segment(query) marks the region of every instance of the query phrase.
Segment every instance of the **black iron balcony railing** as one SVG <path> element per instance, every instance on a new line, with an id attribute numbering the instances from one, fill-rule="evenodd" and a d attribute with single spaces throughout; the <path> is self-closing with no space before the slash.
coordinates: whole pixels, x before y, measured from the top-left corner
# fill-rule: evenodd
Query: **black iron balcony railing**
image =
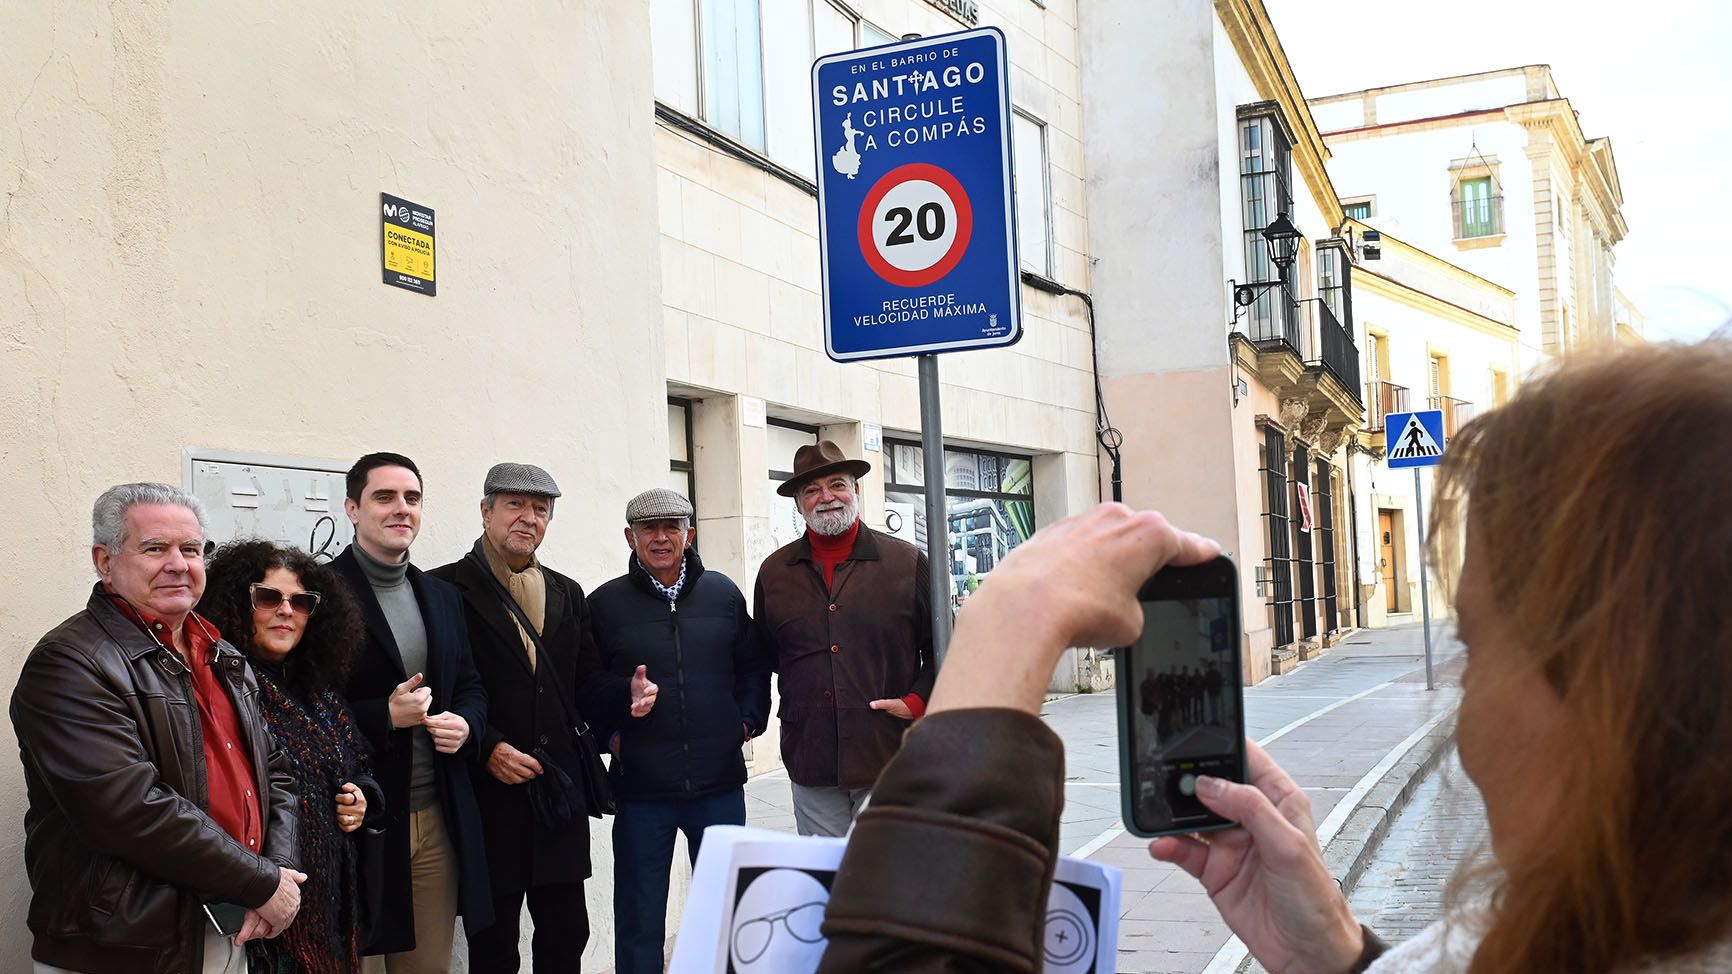
<path id="1" fill-rule="evenodd" d="M 1502 195 L 1458 200 L 1453 204 L 1455 238 L 1462 239 L 1494 236 L 1504 233 L 1502 217 Z"/>
<path id="2" fill-rule="evenodd" d="M 1322 299 L 1315 298 L 1304 301 L 1309 312 L 1306 316 L 1310 340 L 1309 346 L 1316 354 L 1306 356 L 1306 365 L 1320 365 L 1329 372 L 1357 399 L 1360 394 L 1360 371 L 1358 351 L 1351 335 L 1339 321 L 1333 309 Z"/>
<path id="3" fill-rule="evenodd" d="M 1385 428 L 1385 418 L 1388 414 L 1406 412 L 1409 408 L 1409 388 L 1386 380 L 1373 380 L 1367 383 L 1369 419 L 1367 429 L 1374 430 Z"/>
<path id="4" fill-rule="evenodd" d="M 1309 358 L 1304 329 L 1300 322 L 1299 304 L 1283 285 L 1265 289 L 1246 310 L 1242 324 L 1245 335 L 1261 348 L 1266 349 L 1272 345 L 1284 345 L 1300 356 L 1302 360 Z"/>
<path id="5" fill-rule="evenodd" d="M 1474 416 L 1474 404 L 1468 401 L 1448 396 L 1433 396 L 1428 398 L 1429 408 L 1443 411 L 1445 438 L 1453 438 L 1461 426 L 1468 422 Z"/>

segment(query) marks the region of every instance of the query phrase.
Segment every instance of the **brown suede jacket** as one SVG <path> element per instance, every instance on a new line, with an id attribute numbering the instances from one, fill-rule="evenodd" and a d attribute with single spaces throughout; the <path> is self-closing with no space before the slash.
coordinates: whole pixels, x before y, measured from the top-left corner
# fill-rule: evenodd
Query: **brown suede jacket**
<path id="1" fill-rule="evenodd" d="M 856 823 L 833 887 L 822 930 L 829 942 L 820 972 L 1034 972 L 1040 970 L 1046 906 L 1056 860 L 1063 798 L 1063 748 L 1060 739 L 1039 718 L 1010 708 L 945 711 L 917 721 L 877 782 L 870 804 Z"/>
<path id="2" fill-rule="evenodd" d="M 916 694 L 928 699 L 935 680 L 931 643 L 926 555 L 907 543 L 862 525 L 849 558 L 836 567 L 833 584 L 828 587 L 813 560 L 810 540 L 804 536 L 767 557 L 758 573 L 752 614 L 774 659 L 778 677 L 781 753 L 791 780 L 805 786 L 837 786 L 849 789 L 870 788 L 900 744 L 909 721 L 870 707 L 872 700 Z"/>

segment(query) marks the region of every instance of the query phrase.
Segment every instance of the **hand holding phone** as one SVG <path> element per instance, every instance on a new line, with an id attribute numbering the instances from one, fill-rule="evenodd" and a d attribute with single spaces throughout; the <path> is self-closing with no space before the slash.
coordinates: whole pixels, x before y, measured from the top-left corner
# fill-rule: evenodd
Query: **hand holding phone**
<path id="1" fill-rule="evenodd" d="M 1239 783 L 1246 780 L 1245 734 L 1242 699 L 1241 630 L 1238 575 L 1231 560 L 1221 557 L 1199 565 L 1164 568 L 1149 577 L 1137 594 L 1145 620 L 1140 638 L 1116 652 L 1119 711 L 1123 820 L 1130 833 L 1147 837 L 1227 828 L 1235 824 L 1207 808 L 1197 794 L 1197 781 L 1205 775 Z"/>

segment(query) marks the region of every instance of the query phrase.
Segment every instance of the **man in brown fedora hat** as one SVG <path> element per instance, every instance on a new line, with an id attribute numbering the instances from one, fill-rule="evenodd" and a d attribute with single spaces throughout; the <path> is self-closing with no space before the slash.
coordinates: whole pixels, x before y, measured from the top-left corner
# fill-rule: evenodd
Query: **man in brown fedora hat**
<path id="1" fill-rule="evenodd" d="M 793 462 L 793 475 L 777 491 L 795 499 L 808 528 L 805 536 L 769 555 L 758 572 L 753 613 L 775 658 L 779 682 L 782 754 L 791 779 L 797 828 L 802 835 L 843 835 L 860 809 L 880 770 L 899 748 L 904 729 L 923 712 L 934 681 L 926 555 L 912 545 L 861 524 L 857 478 L 871 469 L 866 461 L 848 458 L 836 444 L 828 440 L 799 448 Z"/>

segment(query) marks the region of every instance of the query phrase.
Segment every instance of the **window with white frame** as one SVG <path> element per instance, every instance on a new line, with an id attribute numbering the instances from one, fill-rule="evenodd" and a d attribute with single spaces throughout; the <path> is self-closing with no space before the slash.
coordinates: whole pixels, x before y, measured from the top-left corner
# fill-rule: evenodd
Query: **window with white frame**
<path id="1" fill-rule="evenodd" d="M 706 122 L 710 127 L 809 179 L 816 177 L 809 71 L 815 57 L 894 41 L 893 35 L 865 21 L 844 4 L 830 0 L 651 0 L 655 95 L 663 105 Z"/>
<path id="2" fill-rule="evenodd" d="M 1047 126 L 1031 117 L 1018 112 L 1013 117 L 1014 188 L 1021 266 L 1047 277 L 1052 277 L 1052 248 L 1051 215 L 1048 169 Z"/>

